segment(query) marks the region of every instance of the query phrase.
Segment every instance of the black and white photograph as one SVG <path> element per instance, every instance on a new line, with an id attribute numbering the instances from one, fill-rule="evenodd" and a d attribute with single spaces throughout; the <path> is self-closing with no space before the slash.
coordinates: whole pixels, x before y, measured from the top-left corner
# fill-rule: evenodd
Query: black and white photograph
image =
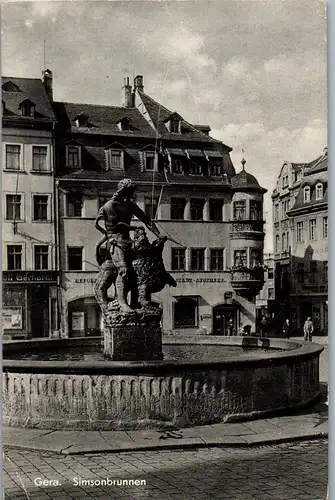
<path id="1" fill-rule="evenodd" d="M 2 187 L 2 426 L 4 500 L 147 500 L 330 500 L 328 481 L 328 171 L 327 126 L 327 3 L 317 0 L 186 0 L 36 1 L 5 1 L 1 7 Z"/>

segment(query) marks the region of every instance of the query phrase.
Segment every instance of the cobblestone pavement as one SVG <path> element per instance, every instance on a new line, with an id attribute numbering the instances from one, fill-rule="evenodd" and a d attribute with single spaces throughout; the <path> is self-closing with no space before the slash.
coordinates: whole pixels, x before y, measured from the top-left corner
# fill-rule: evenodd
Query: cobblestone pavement
<path id="1" fill-rule="evenodd" d="M 307 442 L 292 443 L 248 449 L 236 448 L 216 448 L 187 451 L 153 451 L 110 454 L 101 453 L 86 455 L 57 455 L 46 452 L 40 452 L 12 449 L 5 450 L 5 500 L 29 499 L 33 500 L 120 499 L 187 499 L 266 500 L 324 500 L 327 482 L 327 439 Z M 110 486 L 101 484 L 92 487 L 84 484 L 76 484 L 75 478 L 100 481 L 104 479 L 144 480 L 146 485 L 133 486 L 124 484 Z M 55 484 L 36 486 L 38 480 L 59 481 L 59 485 Z"/>

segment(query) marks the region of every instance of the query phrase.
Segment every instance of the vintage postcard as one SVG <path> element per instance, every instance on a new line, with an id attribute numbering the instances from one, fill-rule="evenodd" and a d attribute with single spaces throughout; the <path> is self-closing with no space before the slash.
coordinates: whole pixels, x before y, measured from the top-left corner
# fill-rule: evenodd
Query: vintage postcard
<path id="1" fill-rule="evenodd" d="M 322 1 L 274 0 L 122 1 L 15 1 L 2 4 L 2 233 L 3 237 L 2 288 L 4 499 L 128 499 L 325 500 L 328 495 L 328 202 L 326 7 Z"/>

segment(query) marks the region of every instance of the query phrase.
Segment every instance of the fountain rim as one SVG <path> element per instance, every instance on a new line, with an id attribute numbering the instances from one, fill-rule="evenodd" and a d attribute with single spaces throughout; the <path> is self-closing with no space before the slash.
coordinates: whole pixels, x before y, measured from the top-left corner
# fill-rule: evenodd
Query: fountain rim
<path id="1" fill-rule="evenodd" d="M 46 350 L 56 346 L 60 348 L 90 345 L 102 339 L 102 337 L 78 337 L 63 339 L 14 340 L 3 341 L 3 358 L 2 362 L 3 372 L 15 372 L 81 374 L 98 374 L 103 375 L 112 374 L 117 375 L 147 373 L 165 374 L 167 371 L 176 373 L 181 370 L 196 369 L 200 370 L 206 367 L 214 370 L 218 368 L 225 369 L 241 369 L 244 364 L 246 369 L 281 364 L 285 362 L 292 365 L 297 358 L 308 358 L 320 355 L 324 348 L 320 345 L 313 342 L 298 341 L 289 339 L 250 337 L 235 337 L 198 336 L 194 335 L 187 337 L 164 336 L 163 345 L 230 345 L 256 347 L 266 347 L 284 350 L 263 354 L 258 358 L 252 358 L 248 356 L 232 356 L 221 361 L 216 360 L 180 361 L 169 360 L 155 361 L 114 361 L 106 360 L 97 362 L 85 361 L 60 361 L 13 359 L 6 359 L 6 352 L 14 352 L 38 347 Z"/>

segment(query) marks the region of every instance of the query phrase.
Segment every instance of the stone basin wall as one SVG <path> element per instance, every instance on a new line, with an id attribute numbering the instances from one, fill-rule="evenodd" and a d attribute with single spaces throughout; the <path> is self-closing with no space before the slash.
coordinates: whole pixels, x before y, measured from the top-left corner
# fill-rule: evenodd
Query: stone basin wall
<path id="1" fill-rule="evenodd" d="M 59 361 L 6 360 L 6 352 L 27 349 L 51 349 L 57 342 L 57 348 L 76 345 L 77 339 L 66 339 L 37 342 L 9 342 L 4 344 L 3 381 L 3 417 L 5 425 L 51 429 L 130 429 L 166 426 L 188 426 L 251 419 L 306 405 L 319 396 L 319 356 L 323 348 L 315 344 L 277 339 L 266 340 L 270 347 L 290 350 L 272 353 L 269 357 L 255 359 L 241 356 L 217 362 L 177 363 L 170 361 L 136 362 L 103 362 L 99 363 Z M 229 337 L 202 337 L 198 343 L 208 343 L 263 346 L 265 341 L 253 338 Z M 194 338 L 186 338 L 164 340 L 174 344 L 196 343 Z M 97 339 L 80 339 L 80 345 L 97 342 Z"/>

